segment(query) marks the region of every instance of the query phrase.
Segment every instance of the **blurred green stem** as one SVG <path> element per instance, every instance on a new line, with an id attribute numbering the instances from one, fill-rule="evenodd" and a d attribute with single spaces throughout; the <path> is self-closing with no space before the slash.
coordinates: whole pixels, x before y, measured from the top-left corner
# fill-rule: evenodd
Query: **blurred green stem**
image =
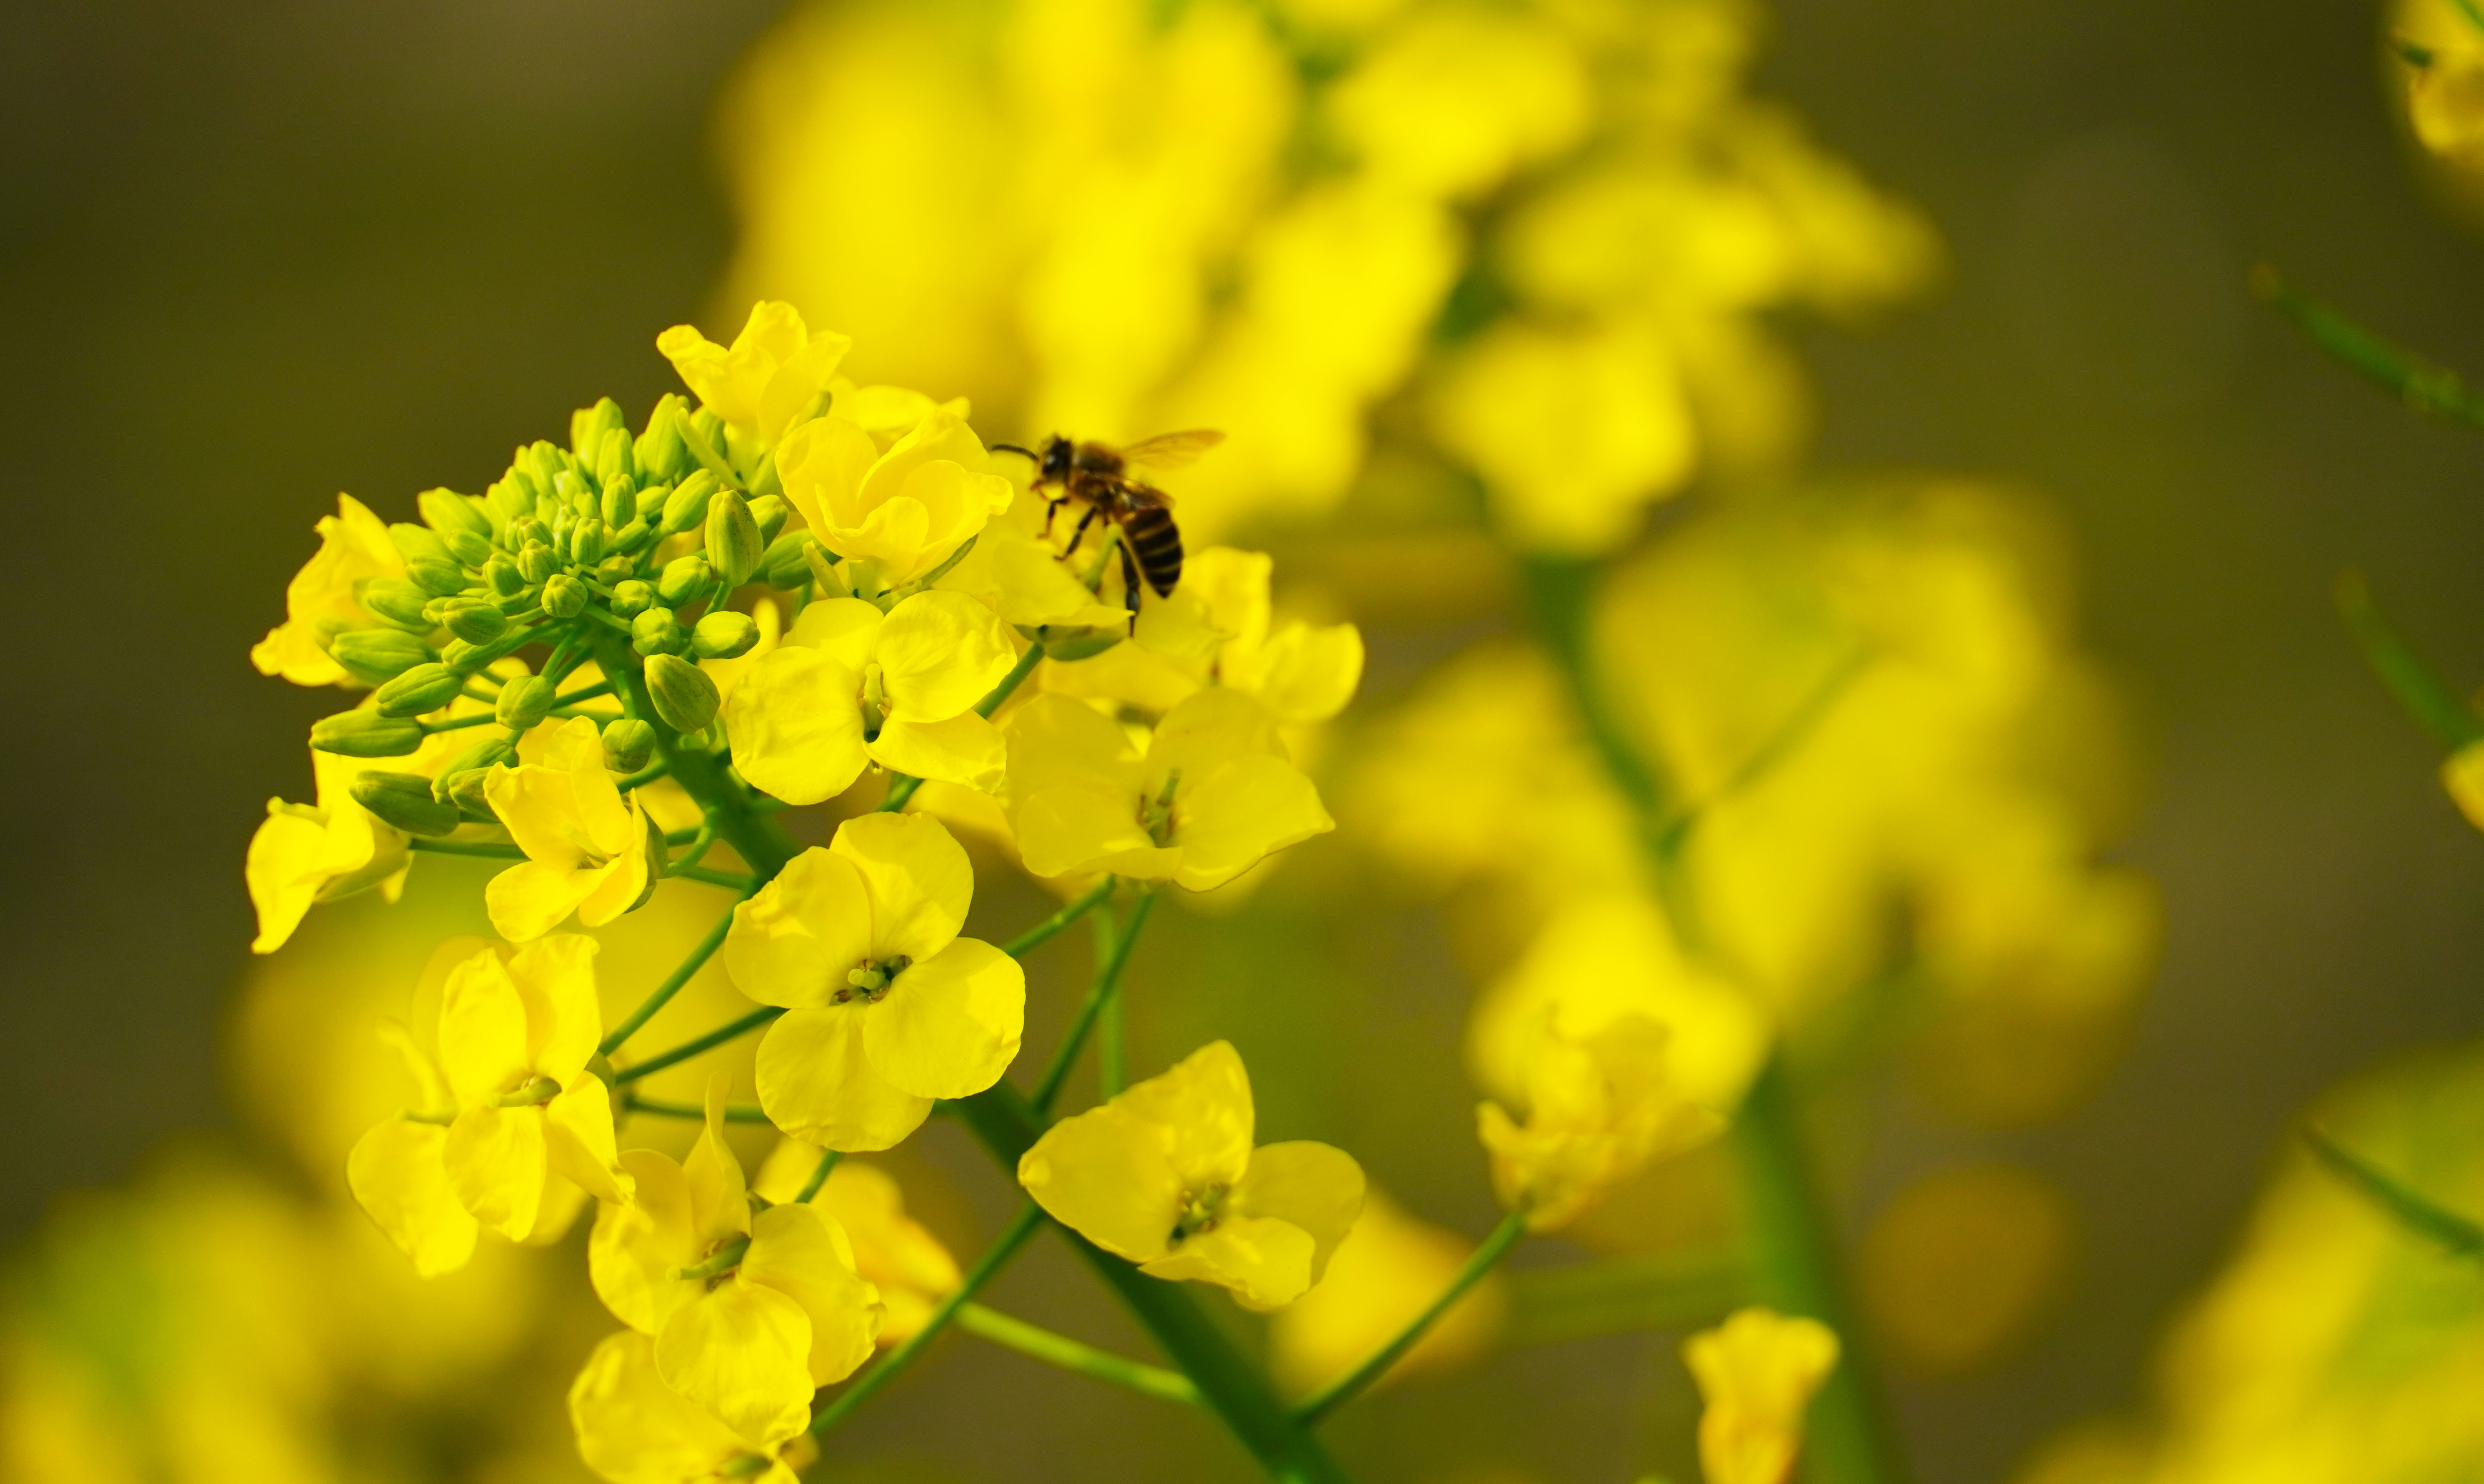
<path id="1" fill-rule="evenodd" d="M 1143 889 L 1134 901 L 1126 923 L 1116 935 L 1110 955 L 1102 959 L 1088 993 L 1078 1008 L 1059 1048 L 1029 1099 L 1037 1115 L 1048 1114 L 1099 1015 L 1116 997 L 1120 977 L 1154 901 L 1156 888 L 1152 883 Z"/>
<path id="2" fill-rule="evenodd" d="M 1182 1374 L 1120 1357 L 973 1303 L 960 1306 L 955 1321 L 960 1330 L 1049 1364 L 1163 1400 L 1197 1406 L 1202 1401 L 1197 1388 Z"/>
<path id="3" fill-rule="evenodd" d="M 1504 1258 L 1526 1233 L 1524 1211 L 1511 1211 L 1478 1248 L 1432 1303 L 1407 1327 L 1355 1369 L 1296 1406 L 1293 1415 L 1307 1426 L 1311 1426 L 1368 1389 L 1386 1374 L 1450 1308 Z"/>

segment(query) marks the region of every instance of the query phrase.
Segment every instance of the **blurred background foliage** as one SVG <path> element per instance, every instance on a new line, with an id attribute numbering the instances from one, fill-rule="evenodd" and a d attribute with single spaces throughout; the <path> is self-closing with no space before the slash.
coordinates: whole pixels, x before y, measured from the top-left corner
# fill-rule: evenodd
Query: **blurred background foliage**
<path id="1" fill-rule="evenodd" d="M 580 1286 L 528 1252 L 422 1290 L 333 1194 L 342 1145 L 398 1096 L 364 1028 L 401 1003 L 471 889 L 330 909 L 233 1009 L 249 933 L 238 850 L 268 793 L 300 791 L 299 736 L 318 701 L 261 683 L 241 661 L 336 488 L 401 515 L 418 487 L 480 487 L 508 447 L 607 391 L 636 411 L 669 385 L 652 332 L 769 291 L 910 361 L 856 369 L 973 395 L 992 436 L 1238 420 L 1204 392 L 1007 328 L 998 280 L 906 281 L 905 233 L 1077 226 L 1131 204 L 1060 199 L 1046 170 L 1009 168 L 927 199 L 867 189 L 904 162 L 860 150 L 842 276 L 924 291 L 906 305 L 842 303 L 758 246 L 736 262 L 712 121 L 744 129 L 765 75 L 714 102 L 774 6 L 413 5 L 381 11 L 154 4 L 25 11 L 0 67 L 7 134 L 14 484 L 8 971 L 0 1022 L 0 1105 L 14 1132 L 0 1233 L 26 1253 L 12 1289 L 11 1370 L 143 1398 L 174 1454 L 127 1477 L 571 1477 L 554 1393 L 598 1327 Z M 2479 848 L 2326 609 L 2334 570 L 2354 561 L 2450 675 L 2483 676 L 2471 450 L 2346 380 L 2248 303 L 2243 270 L 2257 257 L 2452 364 L 2484 364 L 2469 206 L 2408 151 L 2368 11 L 2121 4 L 1780 1 L 1757 59 L 1754 90 L 1935 228 L 1946 250 L 1891 248 L 1937 291 L 1761 294 L 1724 318 L 1762 327 L 1719 384 L 1768 390 L 1739 423 L 1700 408 L 1708 464 L 1754 483 L 1810 457 L 1838 507 L 1939 504 L 1917 469 L 1984 480 L 1963 501 L 2046 619 L 2109 672 L 2144 763 L 2078 784 L 2092 838 L 2156 883 L 2167 925 L 2161 972 L 2129 1014 L 2036 1028 L 1892 1059 L 1842 1083 L 1823 1128 L 1914 1463 L 1931 1484 L 2000 1477 L 2065 1425 L 2139 1406 L 2166 1375 L 2174 1444 L 2125 1422 L 2086 1426 L 2042 1453 L 2044 1480 L 2247 1473 L 2275 1418 L 2352 1447 L 2373 1414 L 2311 1406 L 2302 1377 L 2472 1378 L 2453 1322 L 2440 1361 L 2357 1328 L 2362 1281 L 2444 1293 L 2439 1269 L 2282 1149 L 2290 1120 L 2341 1077 L 2477 1031 Z M 1525 936 L 1472 898 L 1360 897 L 1350 916 L 1318 908 L 1368 858 L 1343 837 L 1308 850 L 1228 918 L 1174 913 L 1137 964 L 1134 1063 L 1149 1067 L 1218 1033 L 1252 1054 L 1272 1136 L 1322 1133 L 1357 1149 L 1414 1215 L 1478 1233 L 1489 1221 L 1460 1047 L 1468 1002 Z M 1667 1347 L 1614 1336 L 1504 1354 L 1455 1379 L 1383 1395 L 1345 1433 L 1351 1454 L 1401 1460 L 1404 1477 L 1613 1479 L 1653 1462 L 1685 1478 L 1691 1396 Z M 1355 616 L 1373 643 L 1366 717 L 1437 688 L 1441 661 L 1513 626 L 1507 576 L 1425 519 L 1456 491 L 1387 462 L 1324 533 L 1302 522 L 1344 499 L 1311 447 L 1286 521 L 1252 523 L 1203 485 L 1184 520 L 1277 545 L 1305 603 Z M 1133 1477 L 1172 1454 L 1239 1477 L 1211 1429 L 953 1339 L 939 1363 L 839 1439 L 889 1477 Z M 2477 1202 L 2472 1066 L 2439 1055 L 2329 1116 L 2444 1198 Z M 1695 1253 L 1716 1236 L 1722 1171 L 1695 1157 L 1581 1236 L 1591 1246 Z M 900 1169 L 918 1215 L 958 1249 L 997 1225 L 1002 1197 L 953 1142 L 934 1136 Z M 1050 1258 L 998 1290 L 1026 1317 L 1126 1344 Z M 94 1440 L 23 1425 L 116 1404 L 18 1386 L 17 1444 L 97 1470 Z M 959 86 L 947 51 L 858 80 L 912 106 Z M 1676 565 L 1818 536 L 1734 516 Z M 1030 48 L 982 60 L 1066 89 L 1109 58 Z M 845 12 L 972 30 L 983 7 Z M 1042 905 L 1033 889 L 977 902 L 1002 931 Z M 333 1432 L 340 1465 L 285 1451 L 309 1417 Z M 52 1344 L 97 1356 L 85 1380 L 42 1363 Z M 425 1322 L 458 1330 L 455 1364 L 422 1345 Z M 1037 977 L 1035 1044 L 1063 996 Z M 693 1030 L 730 996 L 667 1010 Z M 1229 283 L 1200 298 L 1216 313 L 1249 301 Z"/>

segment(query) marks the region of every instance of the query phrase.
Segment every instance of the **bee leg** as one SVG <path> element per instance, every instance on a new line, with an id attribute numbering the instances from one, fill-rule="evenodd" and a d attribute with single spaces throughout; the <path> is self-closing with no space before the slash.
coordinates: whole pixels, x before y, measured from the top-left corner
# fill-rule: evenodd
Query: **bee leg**
<path id="1" fill-rule="evenodd" d="M 1047 502 L 1047 509 L 1041 534 L 1044 539 L 1049 539 L 1050 533 L 1059 510 L 1067 500 L 1067 496 L 1051 499 Z"/>
<path id="2" fill-rule="evenodd" d="M 1117 546 L 1125 587 L 1125 605 L 1134 617 L 1139 611 L 1142 581 L 1135 558 L 1128 544 L 1125 540 Z"/>
<path id="3" fill-rule="evenodd" d="M 1076 553 L 1087 530 L 1101 513 L 1101 506 L 1090 505 L 1074 529 L 1072 537 L 1067 547 L 1063 553 L 1064 557 Z"/>

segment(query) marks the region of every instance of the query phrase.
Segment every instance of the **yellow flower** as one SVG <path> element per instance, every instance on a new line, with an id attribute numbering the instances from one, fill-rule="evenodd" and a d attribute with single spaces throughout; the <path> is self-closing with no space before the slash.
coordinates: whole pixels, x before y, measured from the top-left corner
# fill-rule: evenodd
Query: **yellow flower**
<path id="1" fill-rule="evenodd" d="M 1524 1123 L 1497 1101 L 1478 1106 L 1478 1133 L 1491 1157 L 1494 1187 L 1506 1207 L 1525 1211 L 1530 1231 L 1558 1231 L 1586 1212 L 1612 1187 L 1660 1158 L 1709 1140 L 1723 1128 L 1722 1119 L 1683 1095 L 1668 1061 L 1668 1028 L 1645 1014 L 1625 1012 L 1586 1033 L 1556 1008 L 1526 1069 Z"/>
<path id="2" fill-rule="evenodd" d="M 842 334 L 808 332 L 798 311 L 785 302 L 758 302 L 729 350 L 709 340 L 688 324 L 669 328 L 659 337 L 657 346 L 701 401 L 719 417 L 771 444 L 782 438 L 793 419 L 828 385 L 851 341 Z"/>
<path id="3" fill-rule="evenodd" d="M 2416 135 L 2428 150 L 2455 164 L 2471 166 L 2484 156 L 2484 50 L 2470 45 L 2455 44 L 2435 49 L 2431 62 L 2416 71 L 2410 86 L 2410 117 Z"/>
<path id="4" fill-rule="evenodd" d="M 1837 1362 L 1840 1347 L 1836 1334 L 1813 1319 L 1784 1316 L 1764 1308 L 1745 1308 L 1718 1326 L 1687 1338 L 1682 1352 L 1705 1403 L 1698 1430 L 1698 1449 L 1706 1484 L 1782 1484 L 1791 1471 L 1801 1445 L 1805 1412 L 1813 1395 Z"/>
<path id="5" fill-rule="evenodd" d="M 754 785 L 793 804 L 818 803 L 846 790 L 871 762 L 905 774 L 993 790 L 1000 782 L 1007 755 L 999 732 L 973 708 L 1012 669 L 1016 648 L 994 611 L 958 592 L 932 591 L 905 598 L 886 612 L 859 599 L 825 599 L 806 606 L 784 640 L 742 676 L 723 713 L 737 769 Z"/>
<path id="6" fill-rule="evenodd" d="M 1624 325 L 1562 332 L 1509 324 L 1489 331 L 1452 364 L 1433 397 L 1431 424 L 1440 444 L 1473 466 L 1486 487 L 1497 523 L 1509 539 L 1529 550 L 1593 555 L 1616 547 L 1634 533 L 1644 506 L 1673 493 L 1693 470 L 1698 434 L 1666 349 L 1648 329 Z"/>
<path id="7" fill-rule="evenodd" d="M 837 412 L 812 420 L 788 433 L 775 455 L 786 497 L 825 547 L 846 559 L 850 578 L 859 589 L 875 592 L 894 588 L 924 576 L 982 530 L 992 515 L 1009 507 L 1015 492 L 1008 479 L 986 472 L 986 450 L 954 405 L 933 407 L 884 450 L 865 426 Z"/>
<path id="8" fill-rule="evenodd" d="M 953 1256 L 932 1233 L 905 1213 L 903 1194 L 896 1180 L 883 1169 L 850 1157 L 841 1160 L 810 1202 L 842 1227 L 851 1243 L 855 1273 L 878 1289 L 885 1311 L 877 1337 L 881 1348 L 900 1343 L 919 1331 L 940 1299 L 957 1287 L 962 1276 Z M 764 1198 L 781 1203 L 793 1201 L 813 1174 L 822 1156 L 818 1147 L 789 1138 L 781 1140 L 763 1167 L 753 1188 Z"/>
<path id="9" fill-rule="evenodd" d="M 1220 1040 L 1205 1046 L 1162 1075 L 1136 1084 L 1103 1105 L 1057 1123 L 1021 1157 L 1017 1174 L 1023 1187 L 1056 1220 L 1159 1279 L 1211 1282 L 1228 1288 L 1244 1307 L 1263 1312 L 1288 1305 L 1318 1282 L 1362 1208 L 1364 1174 L 1353 1158 L 1329 1145 L 1300 1140 L 1253 1148 L 1254 1105 L 1245 1068 L 1230 1043 Z"/>
<path id="10" fill-rule="evenodd" d="M 1446 197 L 1470 196 L 1488 190 L 1519 168 L 1564 151 L 1581 138 L 1592 119 L 1592 85 L 1582 60 L 1547 22 L 1479 7 L 1431 6 L 1392 33 L 1335 91 L 1331 104 L 1342 133 L 1372 175 L 1414 191 Z"/>
<path id="11" fill-rule="evenodd" d="M 403 762 L 394 758 L 378 764 L 313 750 L 316 805 L 304 807 L 270 798 L 267 817 L 254 834 L 246 855 L 245 877 L 257 917 L 258 931 L 251 947 L 256 954 L 273 953 L 289 939 L 311 904 L 344 898 L 377 885 L 392 903 L 399 894 L 410 860 L 409 836 L 370 815 L 349 795 L 353 782 L 366 768 Z"/>
<path id="12" fill-rule="evenodd" d="M 967 1096 L 992 1087 L 1018 1052 L 1023 1026 L 1025 976 L 1016 961 L 986 942 L 957 937 L 970 905 L 974 876 L 964 851 L 935 819 L 875 813 L 843 823 L 828 849 L 809 849 L 736 912 L 722 952 L 734 981 L 753 999 L 789 1009 L 769 1030 L 757 1053 L 756 1075 L 759 1097 L 771 1121 L 787 1133 L 831 1149 L 865 1151 L 892 1147 L 922 1123 L 934 1099 Z"/>
<path id="13" fill-rule="evenodd" d="M 359 1203 L 423 1278 L 462 1269 L 472 1256 L 480 1225 L 459 1200 L 446 1169 L 447 1123 L 433 1120 L 455 1104 L 438 1066 L 416 1046 L 404 1024 L 390 1019 L 380 1026 L 381 1040 L 401 1055 L 417 1090 L 421 1118 L 397 1117 L 373 1126 L 353 1147 L 346 1163 L 348 1183 Z"/>
<path id="14" fill-rule="evenodd" d="M 588 1253 L 595 1290 L 617 1318 L 652 1339 L 661 1380 L 749 1440 L 782 1438 L 807 1424 L 813 1390 L 848 1377 L 872 1352 L 880 1315 L 878 1292 L 855 1273 L 853 1251 L 841 1226 L 815 1206 L 784 1202 L 753 1212 L 742 1170 L 724 1140 L 723 1110 L 731 1076 L 718 1073 L 708 1085 L 705 1130 L 683 1163 L 653 1149 L 631 1149 L 620 1160 L 635 1182 L 632 1199 L 601 1207 Z"/>
<path id="15" fill-rule="evenodd" d="M 367 626 L 370 620 L 355 597 L 357 583 L 374 578 L 403 578 L 404 562 L 378 517 L 352 497 L 339 494 L 338 516 L 322 518 L 315 526 L 323 545 L 286 586 L 287 618 L 252 649 L 251 661 L 261 674 L 278 675 L 299 686 L 346 684 L 348 673 L 328 654 L 327 643 L 340 628 Z"/>
<path id="16" fill-rule="evenodd" d="M 702 1484 L 720 1479 L 746 1479 L 758 1484 L 797 1484 L 795 1467 L 810 1449 L 802 1434 L 808 1417 L 767 1437 L 747 1438 L 665 1385 L 659 1372 L 653 1340 L 632 1330 L 608 1336 L 596 1349 L 569 1391 L 569 1410 L 580 1455 L 590 1470 L 612 1484 Z"/>
<path id="17" fill-rule="evenodd" d="M 1271 1366 L 1288 1393 L 1306 1396 L 1351 1371 L 1394 1338 L 1443 1292 L 1473 1253 L 1474 1244 L 1454 1232 L 1411 1216 L 1375 1187 L 1366 1189 L 1360 1218 L 1336 1250 L 1323 1282 L 1275 1317 L 1269 1331 Z M 1506 1316 L 1507 1280 L 1495 1271 L 1463 1296 L 1382 1379 L 1381 1384 L 1415 1374 L 1451 1369 L 1478 1356 L 1495 1342 Z"/>
<path id="18" fill-rule="evenodd" d="M 487 949 L 452 971 L 443 990 L 438 1038 L 440 1063 L 457 1110 L 444 1149 L 449 1178 L 462 1202 L 487 1227 L 516 1239 L 532 1229 L 547 1174 L 557 1174 L 602 1200 L 622 1199 L 628 1176 L 618 1174 L 608 1089 L 587 1066 L 603 1030 L 592 963 L 599 945 L 592 938 L 564 932 L 508 952 Z"/>
<path id="19" fill-rule="evenodd" d="M 2471 742 L 2460 748 L 2441 766 L 2440 775 L 2444 786 L 2466 819 L 2477 828 L 2484 829 L 2484 742 Z"/>
<path id="20" fill-rule="evenodd" d="M 1205 891 L 1234 878 L 1266 855 L 1335 827 L 1310 780 L 1288 763 L 1273 718 L 1253 699 L 1229 688 L 1201 690 L 1164 716 L 1142 757 L 1115 722 L 1081 702 L 1055 695 L 1039 696 L 1014 713 L 1009 732 L 1008 809 L 1027 869 L 1040 877 L 1100 871 L 1147 880 L 1172 879 L 1189 890 Z"/>
<path id="21" fill-rule="evenodd" d="M 559 725 L 543 745 L 543 762 L 495 765 L 484 786 L 486 799 L 528 859 L 496 876 L 486 888 L 486 904 L 495 929 L 513 942 L 537 938 L 575 911 L 581 926 L 598 927 L 639 905 L 653 886 L 649 864 L 650 824 L 635 796 L 624 802 L 606 765 L 598 727 L 592 718 L 575 717 Z"/>

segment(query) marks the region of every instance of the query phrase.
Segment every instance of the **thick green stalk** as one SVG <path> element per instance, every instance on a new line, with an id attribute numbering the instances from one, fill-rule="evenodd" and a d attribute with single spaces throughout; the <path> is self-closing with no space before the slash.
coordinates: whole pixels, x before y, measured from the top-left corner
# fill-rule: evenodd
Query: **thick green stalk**
<path id="1" fill-rule="evenodd" d="M 1066 1238 L 1115 1291 L 1166 1355 L 1196 1385 L 1203 1404 L 1212 1409 L 1274 1478 L 1309 1484 L 1343 1484 L 1344 1476 L 1314 1436 L 1296 1422 L 1256 1366 L 1242 1355 L 1182 1285 L 1147 1276 L 1130 1263 L 1064 1229 Z M 1012 1170 L 1042 1131 L 1036 1112 L 1011 1085 L 1005 1082 L 955 1105 L 963 1122 L 1006 1169 Z"/>
<path id="2" fill-rule="evenodd" d="M 1042 1221 L 1041 1209 L 1029 1201 L 999 1239 L 981 1256 L 957 1288 L 948 1293 L 918 1331 L 848 1385 L 827 1407 L 818 1413 L 809 1428 L 813 1436 L 823 1435 L 841 1423 L 881 1388 L 910 1365 L 929 1344 L 954 1321 L 958 1312 L 1000 1270 Z"/>
<path id="3" fill-rule="evenodd" d="M 808 1203 L 816 1197 L 844 1156 L 841 1151 L 831 1149 L 824 1151 L 813 1173 L 796 1198 L 795 1203 Z"/>
<path id="4" fill-rule="evenodd" d="M 1185 1375 L 1104 1351 L 978 1304 L 970 1303 L 960 1306 L 955 1322 L 960 1330 L 1048 1364 L 1160 1399 L 1192 1405 L 1202 1402 L 1198 1390 Z"/>
<path id="5" fill-rule="evenodd" d="M 758 1009 L 735 1020 L 643 1061 L 618 1069 L 610 1080 L 616 1085 L 624 1085 L 700 1054 L 777 1019 L 786 1012 L 783 1008 L 770 1006 Z"/>
<path id="6" fill-rule="evenodd" d="M 1127 1083 L 1125 1026 L 1121 997 L 1117 991 L 1106 998 L 1100 1007 L 1095 1031 L 1098 1091 L 1107 1099 L 1117 1095 Z M 1119 927 L 1116 914 L 1108 905 L 1094 916 L 1094 933 L 1096 962 L 1108 962 L 1114 958 Z"/>
<path id="7" fill-rule="evenodd" d="M 1154 887 L 1148 887 L 1134 902 L 1127 923 L 1115 939 L 1112 954 L 1101 963 L 1089 991 L 1073 1015 L 1073 1020 L 1052 1061 L 1031 1095 L 1032 1108 L 1040 1114 L 1049 1111 L 1101 1012 L 1117 993 L 1120 979 L 1154 899 Z"/>
<path id="8" fill-rule="evenodd" d="M 1426 1309 L 1393 1338 L 1354 1369 L 1298 1405 L 1293 1414 L 1306 1425 L 1313 1425 L 1379 1381 L 1458 1300 L 1505 1257 L 1526 1233 L 1524 1212 L 1512 1211 L 1503 1219 Z"/>
<path id="9" fill-rule="evenodd" d="M 1811 1484 L 1894 1484 L 1904 1474 L 1869 1349 L 1848 1305 L 1830 1217 L 1821 1197 L 1798 1123 L 1798 1111 L 1781 1055 L 1770 1060 L 1744 1098 L 1733 1134 L 1742 1164 L 1754 1289 L 1760 1300 L 1782 1311 L 1815 1318 L 1838 1333 L 1841 1358 L 1812 1403 L 1803 1463 Z"/>

